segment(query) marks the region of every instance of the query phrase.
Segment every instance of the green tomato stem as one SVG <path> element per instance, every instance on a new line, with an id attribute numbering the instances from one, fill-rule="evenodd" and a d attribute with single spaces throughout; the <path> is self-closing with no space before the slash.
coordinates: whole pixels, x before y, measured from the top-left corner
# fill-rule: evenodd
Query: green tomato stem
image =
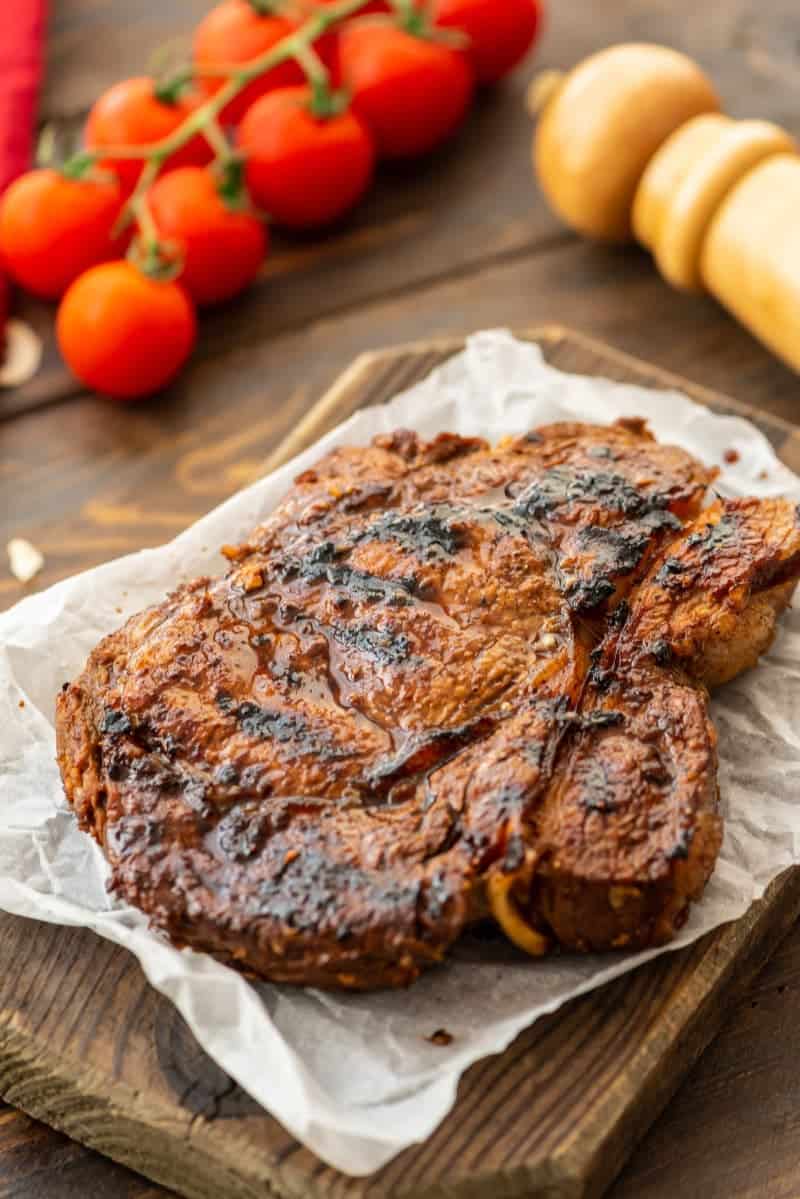
<path id="1" fill-rule="evenodd" d="M 294 57 L 303 70 L 312 89 L 317 88 L 323 89 L 329 86 L 329 72 L 311 43 L 298 48 Z"/>
<path id="2" fill-rule="evenodd" d="M 276 43 L 268 51 L 247 63 L 228 66 L 219 65 L 201 73 L 210 77 L 220 76 L 227 80 L 219 90 L 190 114 L 171 134 L 157 142 L 140 145 L 108 146 L 81 152 L 81 160 L 98 161 L 106 159 L 159 159 L 161 163 L 185 145 L 196 135 L 203 132 L 207 122 L 217 119 L 225 107 L 249 84 L 273 68 L 290 59 L 305 55 L 316 40 L 330 28 L 355 15 L 369 0 L 338 0 L 308 17 L 302 26 Z M 71 165 L 67 162 L 64 169 L 69 171 Z M 319 66 L 324 71 L 324 66 L 320 61 Z"/>
<path id="3" fill-rule="evenodd" d="M 92 163 L 113 158 L 143 158 L 145 164 L 136 187 L 120 213 L 115 229 L 117 234 L 135 219 L 144 233 L 142 221 L 146 208 L 142 201 L 167 159 L 199 133 L 212 143 L 217 135 L 211 131 L 218 126 L 219 114 L 246 86 L 289 59 L 298 60 L 316 92 L 327 90 L 327 71 L 312 44 L 331 27 L 352 16 L 367 4 L 368 0 L 337 0 L 336 4 L 331 4 L 314 13 L 300 27 L 250 62 L 233 68 L 220 89 L 191 113 L 168 137 L 141 146 L 106 146 L 84 151 L 78 156 L 84 172 Z M 65 173 L 70 173 L 71 165 L 69 161 L 65 165 Z"/>
<path id="4" fill-rule="evenodd" d="M 230 159 L 234 152 L 217 119 L 210 119 L 201 132 L 213 151 L 217 160 L 224 163 Z"/>
<path id="5" fill-rule="evenodd" d="M 154 155 L 146 161 L 133 192 L 121 210 L 111 234 L 117 236 L 126 229 L 131 222 L 135 220 L 144 236 L 158 240 L 158 232 L 145 200 L 146 193 L 155 181 L 163 163 L 163 155 Z"/>

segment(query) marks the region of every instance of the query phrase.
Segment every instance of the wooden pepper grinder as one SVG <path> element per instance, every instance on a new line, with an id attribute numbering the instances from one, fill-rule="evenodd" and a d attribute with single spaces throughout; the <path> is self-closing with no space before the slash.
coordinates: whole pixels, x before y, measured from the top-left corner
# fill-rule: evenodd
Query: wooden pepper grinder
<path id="1" fill-rule="evenodd" d="M 795 139 L 775 124 L 758 120 L 737 121 L 722 114 L 714 88 L 694 61 L 673 50 L 655 45 L 627 44 L 610 48 L 586 59 L 564 77 L 543 80 L 535 86 L 540 114 L 534 138 L 534 165 L 542 190 L 555 212 L 576 231 L 596 239 L 619 242 L 633 237 L 650 250 L 664 278 L 678 289 L 709 292 L 793 369 L 800 370 L 800 157 Z"/>

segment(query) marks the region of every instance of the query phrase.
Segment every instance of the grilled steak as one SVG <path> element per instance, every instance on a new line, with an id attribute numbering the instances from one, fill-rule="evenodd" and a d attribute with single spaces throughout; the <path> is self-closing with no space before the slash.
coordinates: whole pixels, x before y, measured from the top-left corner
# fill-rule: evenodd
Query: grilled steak
<path id="1" fill-rule="evenodd" d="M 192 945 L 269 979 L 358 989 L 405 984 L 442 957 L 467 922 L 492 914 L 514 941 L 534 954 L 558 944 L 578 949 L 643 946 L 669 940 L 706 883 L 720 846 L 714 731 L 708 717 L 707 689 L 752 664 L 767 646 L 800 572 L 800 529 L 794 507 L 782 501 L 719 501 L 700 512 L 713 473 L 678 448 L 658 445 L 639 420 L 604 427 L 558 423 L 498 445 L 443 434 L 429 443 L 406 431 L 378 438 L 366 449 L 338 449 L 300 477 L 279 508 L 243 545 L 224 549 L 231 566 L 223 578 L 192 581 L 103 640 L 57 702 L 58 755 L 66 791 L 82 826 L 104 846 L 117 894 L 139 907 L 178 945 Z"/>

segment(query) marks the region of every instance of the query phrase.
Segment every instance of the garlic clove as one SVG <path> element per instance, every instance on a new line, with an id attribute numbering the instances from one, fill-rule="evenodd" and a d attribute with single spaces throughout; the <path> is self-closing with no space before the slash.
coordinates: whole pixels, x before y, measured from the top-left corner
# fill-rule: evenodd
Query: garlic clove
<path id="1" fill-rule="evenodd" d="M 5 351 L 0 364 L 0 387 L 14 387 L 22 385 L 34 376 L 40 368 L 43 355 L 43 343 L 38 334 L 26 323 L 16 318 L 7 320 L 4 331 Z"/>
<path id="2" fill-rule="evenodd" d="M 11 572 L 16 579 L 22 583 L 30 582 L 43 568 L 45 560 L 41 552 L 29 541 L 23 538 L 12 538 L 6 546 Z"/>

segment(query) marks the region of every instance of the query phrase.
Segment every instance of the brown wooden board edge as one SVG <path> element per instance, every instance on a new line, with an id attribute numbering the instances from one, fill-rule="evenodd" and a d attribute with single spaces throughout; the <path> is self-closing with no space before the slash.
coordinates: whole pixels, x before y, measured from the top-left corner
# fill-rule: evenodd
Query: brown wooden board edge
<path id="1" fill-rule="evenodd" d="M 475 1179 L 475 1195 L 522 1194 L 575 1199 L 600 1195 L 721 1025 L 726 1011 L 767 959 L 800 913 L 800 869 L 785 872 L 741 920 L 710 935 L 688 952 L 696 961 L 677 989 L 673 1005 L 676 1016 L 650 1028 L 627 1069 L 614 1082 L 590 1116 L 578 1126 L 550 1160 Z M 179 1128 L 174 1109 L 156 1104 L 124 1084 L 69 1062 L 36 1039 L 36 1030 L 27 1026 L 23 1012 L 0 1010 L 0 1092 L 11 1103 L 108 1156 L 193 1199 L 210 1199 L 221 1194 L 237 1199 L 323 1195 L 323 1191 L 286 1164 L 255 1161 L 230 1124 L 194 1117 Z M 280 462 L 300 451 L 345 412 L 357 409 L 354 399 L 368 376 L 412 358 L 417 368 L 397 380 L 397 390 L 420 375 L 420 358 L 430 358 L 432 366 L 457 351 L 462 343 L 454 339 L 399 348 L 360 357 L 280 448 Z M 551 351 L 566 342 L 590 351 L 604 364 L 617 362 L 622 370 L 679 389 L 704 402 L 728 406 L 727 399 L 587 338 L 553 326 L 525 333 Z M 445 1181 L 419 1191 L 396 1190 L 395 1195 L 443 1196 L 451 1191 Z M 769 417 L 770 425 L 796 441 L 799 436 L 790 424 Z M 744 415 L 759 416 L 742 404 L 729 403 Z M 270 461 L 270 469 L 279 463 L 277 453 Z"/>
<path id="2" fill-rule="evenodd" d="M 419 371 L 419 359 L 427 359 L 431 370 L 464 348 L 466 336 L 436 338 L 363 353 L 356 358 L 263 463 L 263 474 L 271 472 L 304 450 L 361 406 L 357 402 L 363 384 L 377 371 L 385 372 L 402 363 L 410 363 L 413 369 L 401 373 L 406 377 L 398 379 L 397 392 L 424 376 Z M 592 354 L 609 367 L 618 367 L 622 373 L 639 376 L 643 385 L 682 392 L 699 403 L 716 411 L 728 411 L 749 420 L 763 431 L 765 427 L 783 436 L 786 450 L 781 449 L 780 456 L 791 468 L 800 470 L 800 429 L 778 416 L 765 413 L 729 395 L 712 390 L 585 334 L 562 325 L 548 324 L 511 332 L 519 339 L 538 343 L 547 357 L 552 356 L 561 346 L 568 344 Z"/>

